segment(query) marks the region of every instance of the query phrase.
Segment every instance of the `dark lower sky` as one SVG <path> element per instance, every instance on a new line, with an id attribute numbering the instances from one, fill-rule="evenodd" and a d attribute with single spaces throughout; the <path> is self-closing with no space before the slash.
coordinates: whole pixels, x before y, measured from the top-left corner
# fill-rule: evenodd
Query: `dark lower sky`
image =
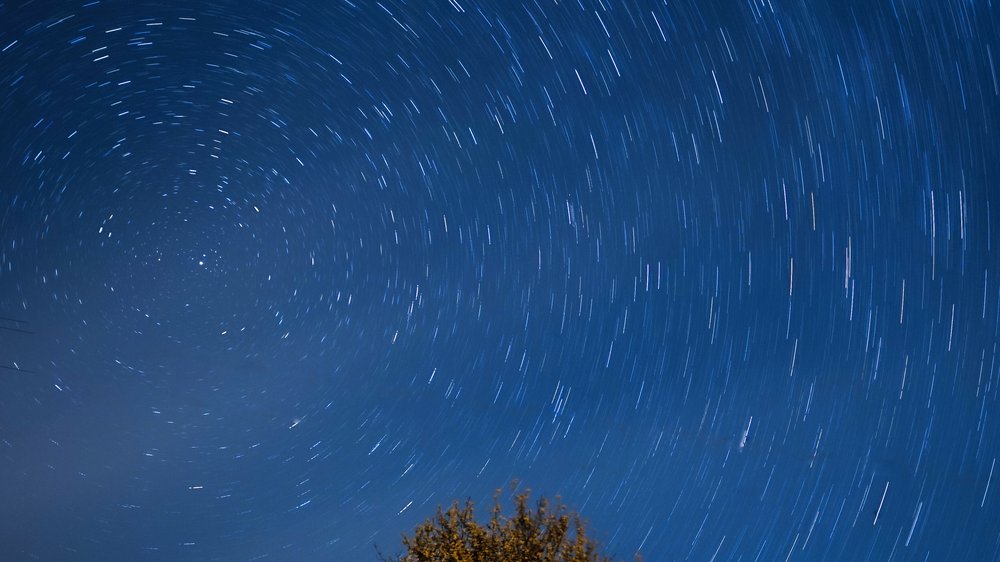
<path id="1" fill-rule="evenodd" d="M 456 497 L 482 502 L 512 480 L 580 509 L 610 553 L 628 560 L 638 550 L 649 560 L 998 560 L 1000 554 L 1000 10 L 988 2 L 863 2 L 584 0 L 186 1 L 0 2 L 0 478 L 0 542 L 5 560 L 373 560 L 375 543 L 392 552 L 402 533 Z"/>

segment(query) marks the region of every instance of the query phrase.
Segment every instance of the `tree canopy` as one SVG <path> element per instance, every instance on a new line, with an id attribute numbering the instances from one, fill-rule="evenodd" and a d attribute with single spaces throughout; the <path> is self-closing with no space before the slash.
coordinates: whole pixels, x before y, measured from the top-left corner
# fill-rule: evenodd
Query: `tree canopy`
<path id="1" fill-rule="evenodd" d="M 586 526 L 578 513 L 567 508 L 558 497 L 553 502 L 543 497 L 532 506 L 529 502 L 530 491 L 523 491 L 514 495 L 514 513 L 510 516 L 503 514 L 499 489 L 494 497 L 489 519 L 485 524 L 477 522 L 474 503 L 470 500 L 461 505 L 457 500 L 447 509 L 438 507 L 436 514 L 417 526 L 412 535 L 403 534 L 404 553 L 391 558 L 382 556 L 382 560 L 390 562 L 612 562 L 610 558 L 602 553 L 599 543 L 588 536 Z"/>

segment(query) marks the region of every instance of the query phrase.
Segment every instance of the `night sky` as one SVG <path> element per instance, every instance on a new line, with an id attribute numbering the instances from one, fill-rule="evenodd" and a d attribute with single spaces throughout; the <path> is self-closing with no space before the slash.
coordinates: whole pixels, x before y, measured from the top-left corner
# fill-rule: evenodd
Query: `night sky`
<path id="1" fill-rule="evenodd" d="M 321 0 L 187 2 L 38 0 L 0 3 L 0 543 L 4 560 L 373 560 L 375 543 L 393 553 L 403 532 L 455 498 L 484 502 L 512 480 L 579 509 L 610 553 L 627 560 L 640 549 L 647 560 L 998 560 L 1000 544 L 1000 8 L 981 1 L 878 2 L 586 0 Z"/>

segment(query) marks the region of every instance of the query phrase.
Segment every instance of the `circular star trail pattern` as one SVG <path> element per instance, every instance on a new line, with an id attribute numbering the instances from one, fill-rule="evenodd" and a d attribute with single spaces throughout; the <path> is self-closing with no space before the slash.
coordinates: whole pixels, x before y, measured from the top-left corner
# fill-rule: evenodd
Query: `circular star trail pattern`
<path id="1" fill-rule="evenodd" d="M 68 560 L 365 560 L 398 547 L 400 534 L 455 497 L 483 502 L 512 479 L 578 507 L 611 554 L 655 560 L 994 560 L 1000 557 L 1000 362 L 1000 99 L 998 9 L 986 2 L 671 2 L 622 0 L 245 2 L 100 1 L 0 3 L 0 139 L 3 144 L 0 222 L 0 506 L 5 557 Z"/>

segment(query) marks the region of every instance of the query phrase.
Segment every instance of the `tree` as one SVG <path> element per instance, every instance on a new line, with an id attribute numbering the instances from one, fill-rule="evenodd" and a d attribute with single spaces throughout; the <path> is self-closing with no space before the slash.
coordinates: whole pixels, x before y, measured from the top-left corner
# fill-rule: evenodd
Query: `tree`
<path id="1" fill-rule="evenodd" d="M 542 497 L 533 508 L 529 503 L 530 490 L 514 495 L 514 514 L 509 517 L 502 513 L 499 489 L 494 496 L 490 519 L 485 525 L 476 521 L 474 503 L 470 499 L 461 506 L 457 500 L 446 510 L 438 507 L 436 515 L 418 525 L 412 536 L 403 535 L 404 554 L 391 557 L 379 556 L 385 562 L 611 562 L 610 558 L 600 553 L 600 545 L 588 536 L 584 523 L 577 512 L 569 510 L 557 497 L 554 503 Z"/>

